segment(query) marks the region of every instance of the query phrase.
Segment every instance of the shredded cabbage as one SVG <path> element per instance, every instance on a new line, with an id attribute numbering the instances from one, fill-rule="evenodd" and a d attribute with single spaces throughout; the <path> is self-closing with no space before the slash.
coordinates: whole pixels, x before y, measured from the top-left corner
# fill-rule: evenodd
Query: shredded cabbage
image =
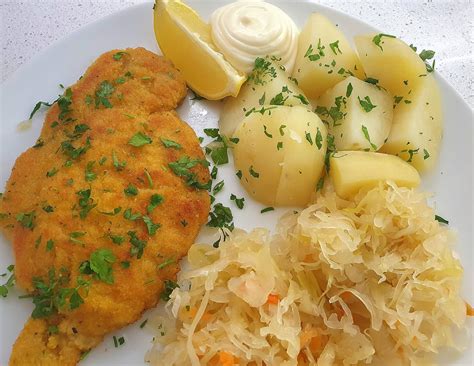
<path id="1" fill-rule="evenodd" d="M 237 230 L 218 248 L 196 243 L 187 254 L 192 269 L 180 272 L 179 284 L 191 284 L 174 290 L 167 305 L 171 318 L 176 319 L 176 331 L 172 337 L 159 337 L 147 357 L 154 365 L 317 365 L 321 366 L 366 364 L 411 365 L 431 363 L 441 346 L 459 348 L 454 339 L 454 329 L 464 327 L 467 306 L 459 295 L 463 269 L 451 250 L 454 233 L 434 220 L 434 211 L 427 204 L 425 194 L 389 183 L 370 190 L 362 191 L 351 201 L 341 200 L 329 185 L 317 196 L 314 204 L 299 213 L 290 213 L 281 218 L 274 237 L 265 229 L 256 229 L 249 233 Z"/>

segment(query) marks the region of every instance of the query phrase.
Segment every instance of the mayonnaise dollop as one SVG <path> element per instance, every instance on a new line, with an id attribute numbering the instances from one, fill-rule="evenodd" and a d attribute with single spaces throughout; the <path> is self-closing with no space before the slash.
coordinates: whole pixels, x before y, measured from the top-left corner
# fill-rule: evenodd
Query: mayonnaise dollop
<path id="1" fill-rule="evenodd" d="M 215 44 L 228 61 L 239 71 L 248 74 L 253 70 L 255 58 L 268 55 L 280 58 L 280 64 L 286 68 L 287 72 L 291 73 L 294 65 L 297 52 L 298 29 L 290 17 L 277 7 L 263 1 L 251 1 L 245 0 L 235 2 L 217 9 L 211 16 L 212 37 Z"/>

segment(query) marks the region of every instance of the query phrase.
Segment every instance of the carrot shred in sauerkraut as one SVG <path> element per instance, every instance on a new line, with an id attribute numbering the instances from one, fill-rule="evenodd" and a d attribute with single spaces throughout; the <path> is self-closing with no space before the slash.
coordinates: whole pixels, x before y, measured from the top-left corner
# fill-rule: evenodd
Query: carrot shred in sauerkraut
<path id="1" fill-rule="evenodd" d="M 206 365 L 225 356 L 224 364 L 248 365 L 348 365 L 363 364 L 406 365 L 430 362 L 441 347 L 460 347 L 454 339 L 456 328 L 463 328 L 466 316 L 466 304 L 459 295 L 463 270 L 451 247 L 455 239 L 453 233 L 434 219 L 434 210 L 427 205 L 425 194 L 388 183 L 370 190 L 360 192 L 350 201 L 340 199 L 329 184 L 317 196 L 314 204 L 299 213 L 290 213 L 281 218 L 274 237 L 265 229 L 256 229 L 249 233 L 237 230 L 217 249 L 207 245 L 195 244 L 187 255 L 192 269 L 180 272 L 179 283 L 184 285 L 174 290 L 167 305 L 170 314 L 176 321 L 176 331 L 172 337 L 159 338 L 147 357 L 154 365 Z M 186 309 L 197 309 L 192 317 L 180 316 Z M 200 321 L 203 314 L 213 314 L 204 322 Z"/>

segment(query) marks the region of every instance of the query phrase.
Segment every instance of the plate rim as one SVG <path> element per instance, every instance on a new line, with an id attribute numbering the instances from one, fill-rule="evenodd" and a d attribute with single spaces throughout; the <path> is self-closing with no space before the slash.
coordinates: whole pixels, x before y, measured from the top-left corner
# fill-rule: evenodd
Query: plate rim
<path id="1" fill-rule="evenodd" d="M 129 6 L 90 22 L 84 25 L 55 41 L 41 50 L 19 67 L 4 80 L 0 85 L 0 101 L 4 92 L 7 92 L 8 88 L 14 85 L 17 80 L 25 70 L 30 69 L 56 47 L 63 47 L 63 44 L 73 39 L 89 27 L 94 27 L 103 22 L 131 11 L 135 11 L 139 8 L 146 8 L 154 3 L 149 1 Z M 327 6 L 319 4 L 314 0 L 267 0 L 274 4 L 283 4 L 306 3 L 311 4 L 312 11 L 326 11 L 354 21 L 375 32 L 379 32 L 379 30 L 363 20 L 357 17 L 348 14 L 340 10 Z M 461 109 L 465 105 L 472 116 L 473 110 L 464 98 L 444 76 L 437 72 L 434 75 L 440 84 L 441 90 L 459 103 Z M 218 5 L 224 4 L 224 1 L 214 1 L 206 0 L 202 1 L 196 0 L 188 0 L 187 2 L 191 4 L 195 4 L 199 2 Z M 470 144 L 470 148 L 474 153 L 473 141 L 471 137 Z M 472 175 L 473 170 L 472 166 L 467 173 Z M 461 122 L 473 124 L 472 117 L 471 121 Z M 462 280 L 467 283 L 467 276 Z M 446 120 L 446 115 L 444 111 L 444 117 Z M 460 245 L 457 242 L 456 246 Z"/>

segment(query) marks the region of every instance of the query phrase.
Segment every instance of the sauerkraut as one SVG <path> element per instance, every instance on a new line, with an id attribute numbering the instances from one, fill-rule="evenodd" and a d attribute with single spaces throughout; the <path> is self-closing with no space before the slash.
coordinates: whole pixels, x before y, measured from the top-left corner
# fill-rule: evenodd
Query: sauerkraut
<path id="1" fill-rule="evenodd" d="M 351 365 L 362 364 L 411 365 L 431 363 L 441 346 L 458 347 L 454 337 L 456 329 L 463 328 L 467 306 L 459 294 L 463 270 L 451 247 L 455 239 L 452 231 L 437 222 L 424 194 L 389 183 L 367 191 L 362 191 L 351 201 L 340 199 L 329 185 L 317 195 L 315 203 L 301 212 L 291 212 L 281 218 L 275 235 L 271 236 L 267 230 L 256 229 L 249 233 L 237 230 L 216 249 L 209 245 L 195 244 L 187 255 L 192 269 L 181 272 L 178 278 L 179 287 L 174 290 L 166 306 L 173 323 L 164 337 L 159 336 L 147 357 L 153 365 Z"/>

